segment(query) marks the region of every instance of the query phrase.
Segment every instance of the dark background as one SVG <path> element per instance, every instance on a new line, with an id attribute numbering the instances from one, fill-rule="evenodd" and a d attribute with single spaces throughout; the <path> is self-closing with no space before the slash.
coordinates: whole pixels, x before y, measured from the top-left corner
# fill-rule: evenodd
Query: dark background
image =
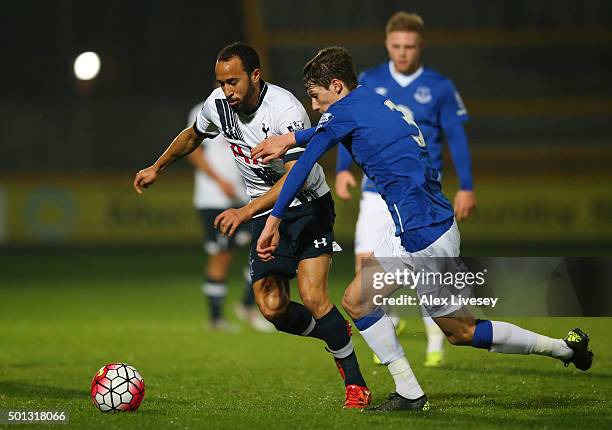
<path id="1" fill-rule="evenodd" d="M 404 10 L 421 14 L 426 24 L 424 63 L 451 78 L 463 97 L 470 117 L 467 127 L 478 203 L 475 215 L 461 225 L 462 243 L 480 253 L 501 254 L 501 245 L 513 243 L 525 256 L 531 253 L 522 243 L 530 241 L 555 255 L 608 255 L 612 246 L 612 89 L 612 2 L 601 0 L 579 1 L 482 0 L 348 1 L 227 0 L 223 2 L 183 1 L 30 1 L 4 3 L 0 21 L 3 59 L 0 78 L 0 245 L 83 244 L 199 243 L 199 225 L 191 204 L 192 177 L 190 165 L 178 162 L 147 196 L 138 197 L 130 187 L 135 171 L 151 164 L 184 126 L 189 109 L 210 94 L 216 53 L 226 44 L 242 39 L 256 47 L 262 60 L 264 78 L 292 91 L 308 107 L 301 81 L 302 65 L 324 46 L 344 45 L 352 52 L 358 71 L 387 60 L 383 26 L 394 12 Z M 350 203 L 338 202 L 336 233 L 346 245 L 352 241 L 359 200 L 355 197 Z M 97 51 L 102 61 L 100 74 L 91 81 L 78 81 L 73 75 L 73 61 L 83 51 Z M 457 186 L 453 169 L 445 153 L 444 188 L 451 201 Z M 331 151 L 321 161 L 333 187 L 335 152 Z"/>
<path id="2" fill-rule="evenodd" d="M 132 169 L 147 162 L 182 127 L 188 108 L 207 95 L 212 81 L 215 55 L 226 43 L 243 39 L 257 46 L 263 59 L 265 76 L 305 99 L 299 78 L 302 64 L 324 45 L 341 43 L 351 50 L 359 70 L 386 60 L 383 28 L 388 17 L 398 9 L 419 12 L 427 24 L 425 63 L 452 78 L 465 100 L 472 119 L 468 129 L 477 158 L 479 146 L 541 145 L 554 153 L 554 146 L 611 146 L 612 139 L 608 124 L 612 118 L 612 2 L 600 1 L 465 0 L 461 1 L 312 1 L 299 3 L 281 0 L 205 2 L 197 1 L 27 1 L 3 4 L 3 66 L 0 70 L 1 117 L 0 167 L 1 171 Z M 72 72 L 72 62 L 81 51 L 95 50 L 103 60 L 100 74 L 91 82 L 78 82 Z"/>

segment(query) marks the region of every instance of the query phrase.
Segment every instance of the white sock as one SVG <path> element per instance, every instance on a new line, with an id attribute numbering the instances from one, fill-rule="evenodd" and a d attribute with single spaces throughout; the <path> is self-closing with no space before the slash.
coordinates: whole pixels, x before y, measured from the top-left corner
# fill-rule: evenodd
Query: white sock
<path id="1" fill-rule="evenodd" d="M 204 295 L 208 297 L 226 297 L 228 290 L 226 283 L 214 282 L 207 282 L 202 283 L 201 288 Z"/>
<path id="2" fill-rule="evenodd" d="M 396 391 L 405 398 L 414 399 L 420 397 L 424 394 L 405 356 L 404 351 L 397 338 L 392 320 L 386 315 L 385 315 L 371 326 L 360 332 L 367 344 L 380 359 L 382 363 L 387 365 L 396 385 Z"/>
<path id="3" fill-rule="evenodd" d="M 570 359 L 574 353 L 572 349 L 568 347 L 564 340 L 552 338 L 537 334 L 537 340 L 532 352 L 535 354 L 548 356 L 559 359 L 564 360 Z"/>
<path id="4" fill-rule="evenodd" d="M 415 399 L 425 395 L 417 380 L 412 370 L 406 357 L 405 356 L 394 361 L 387 366 L 393 378 L 396 385 L 396 392 L 402 396 L 409 399 Z"/>
<path id="5" fill-rule="evenodd" d="M 571 358 L 573 354 L 573 350 L 567 346 L 563 340 L 559 339 L 555 339 L 535 333 L 509 323 L 497 321 L 491 321 L 492 327 L 492 343 L 490 351 L 511 354 L 536 354 L 549 356 L 560 359 L 566 359 Z"/>
<path id="6" fill-rule="evenodd" d="M 428 343 L 427 346 L 427 353 L 436 352 L 443 352 L 443 347 L 445 336 L 442 331 L 431 317 L 423 317 L 423 321 L 425 326 Z"/>
<path id="7" fill-rule="evenodd" d="M 360 330 L 361 334 L 368 345 L 379 358 L 382 363 L 386 365 L 406 355 L 398 340 L 392 320 L 386 314 L 365 330 Z"/>
<path id="8" fill-rule="evenodd" d="M 389 317 L 396 328 L 398 327 L 400 321 L 400 317 L 396 316 L 391 314 L 391 315 L 388 314 Z"/>

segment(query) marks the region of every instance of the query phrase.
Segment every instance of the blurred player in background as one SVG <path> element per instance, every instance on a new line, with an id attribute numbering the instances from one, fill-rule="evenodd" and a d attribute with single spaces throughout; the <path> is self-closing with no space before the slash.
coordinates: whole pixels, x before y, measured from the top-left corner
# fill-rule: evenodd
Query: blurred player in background
<path id="1" fill-rule="evenodd" d="M 228 288 L 226 284 L 233 256 L 233 247 L 238 246 L 248 246 L 250 242 L 250 232 L 246 225 L 241 226 L 232 237 L 225 236 L 214 228 L 214 219 L 229 208 L 242 206 L 249 201 L 241 175 L 237 168 L 228 143 L 221 135 L 205 142 L 188 155 L 188 159 L 195 168 L 193 203 L 201 219 L 204 238 L 204 250 L 208 256 L 205 270 L 205 279 L 202 285 L 202 291 L 208 301 L 210 309 L 210 328 L 232 331 L 236 328 L 223 317 L 223 307 Z M 254 329 L 265 332 L 274 331 L 273 326 L 262 317 L 255 303 L 249 270 L 246 266 L 243 271 L 245 282 L 243 299 L 234 306 L 239 319 L 248 320 Z M 188 119 L 188 126 L 193 125 L 205 102 L 201 102 L 191 110 Z"/>
<path id="2" fill-rule="evenodd" d="M 250 220 L 252 236 L 250 270 L 256 302 L 264 317 L 280 331 L 294 335 L 311 337 L 323 340 L 334 359 L 345 386 L 345 408 L 363 408 L 369 405 L 371 396 L 361 372 L 351 339 L 350 325 L 330 300 L 327 289 L 329 269 L 334 248 L 333 227 L 335 216 L 331 194 L 321 166 L 315 163 L 310 170 L 304 187 L 292 200 L 282 227 L 281 243 L 275 259 L 263 261 L 257 257 L 256 242 L 287 175 L 304 152 L 304 148 L 294 148 L 288 151 L 282 159 L 264 163 L 251 159 L 251 149 L 266 137 L 285 134 L 310 127 L 310 121 L 302 104 L 287 90 L 262 80 L 259 56 L 253 48 L 238 41 L 223 48 L 218 55 L 215 70 L 216 79 L 220 85 L 206 100 L 194 123 L 179 134 L 154 164 L 138 172 L 132 184 L 138 193 L 153 184 L 164 169 L 196 149 L 205 138 L 211 138 L 222 134 L 229 144 L 236 163 L 245 183 L 251 201 L 242 207 L 228 209 L 215 218 L 214 225 L 225 235 L 232 236 L 240 225 Z M 289 280 L 297 276 L 298 290 L 303 303 L 290 300 Z"/>
<path id="3" fill-rule="evenodd" d="M 467 112 L 459 95 L 452 82 L 437 72 L 423 65 L 421 55 L 424 44 L 423 33 L 425 24 L 419 15 L 397 12 L 387 21 L 385 46 L 390 60 L 378 66 L 364 71 L 359 77 L 359 83 L 390 99 L 404 110 L 410 113 L 421 130 L 426 141 L 433 166 L 441 172 L 442 168 L 442 134 L 445 135 L 459 180 L 459 190 L 454 197 L 454 210 L 457 221 L 467 218 L 475 207 L 470 155 L 463 123 L 468 120 Z M 379 240 L 393 222 L 388 212 L 386 205 L 371 180 L 364 175 L 362 183 L 362 192 L 355 236 L 355 265 L 358 272 L 362 260 L 373 252 Z M 335 186 L 337 195 L 344 200 L 350 199 L 349 186 L 356 186 L 356 181 L 350 169 L 353 160 L 345 147 L 339 144 Z M 443 345 L 445 336 L 430 317 L 423 316 L 428 340 L 425 367 L 437 367 L 443 363 Z M 403 331 L 406 323 L 394 315 L 392 317 L 399 334 Z M 380 363 L 379 357 L 374 356 L 374 362 Z"/>

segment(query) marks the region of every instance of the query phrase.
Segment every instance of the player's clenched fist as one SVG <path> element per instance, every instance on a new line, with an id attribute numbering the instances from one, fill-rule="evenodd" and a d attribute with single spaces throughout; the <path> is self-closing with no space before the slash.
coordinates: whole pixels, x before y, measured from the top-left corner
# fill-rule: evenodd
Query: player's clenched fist
<path id="1" fill-rule="evenodd" d="M 143 192 L 143 188 L 147 188 L 155 182 L 159 173 L 159 168 L 158 170 L 155 166 L 151 166 L 147 168 L 142 170 L 137 173 L 133 183 L 133 185 L 137 193 L 142 194 Z"/>
<path id="2" fill-rule="evenodd" d="M 457 221 L 461 221 L 468 218 L 476 206 L 476 201 L 475 196 L 473 191 L 469 190 L 459 190 L 456 194 L 454 200 L 454 207 L 455 217 Z"/>
<path id="3" fill-rule="evenodd" d="M 337 173 L 335 183 L 335 189 L 338 196 L 343 200 L 350 200 L 351 196 L 350 192 L 349 187 L 355 187 L 356 183 L 355 177 L 353 175 L 350 171 L 341 171 Z"/>
<path id="4" fill-rule="evenodd" d="M 263 261 L 269 261 L 275 257 L 272 255 L 278 246 L 280 237 L 279 230 L 281 219 L 271 215 L 267 219 L 265 226 L 258 239 L 256 250 L 259 258 Z"/>
<path id="5" fill-rule="evenodd" d="M 218 215 L 214 221 L 214 227 L 220 231 L 223 235 L 231 237 L 239 226 L 250 219 L 244 208 L 237 209 L 231 208 L 224 211 L 219 215 Z"/>

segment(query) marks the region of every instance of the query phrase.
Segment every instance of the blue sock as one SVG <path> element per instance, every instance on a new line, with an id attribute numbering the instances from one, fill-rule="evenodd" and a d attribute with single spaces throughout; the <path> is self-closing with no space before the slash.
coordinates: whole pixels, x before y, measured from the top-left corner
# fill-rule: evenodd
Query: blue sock
<path id="1" fill-rule="evenodd" d="M 368 314 L 363 317 L 358 319 L 354 319 L 355 326 L 361 331 L 365 330 L 370 327 L 383 317 L 385 314 L 384 310 L 380 307 L 376 307 Z"/>
<path id="2" fill-rule="evenodd" d="M 476 348 L 487 349 L 491 348 L 493 336 L 493 330 L 492 325 L 490 320 L 481 320 L 476 320 L 476 325 L 472 341 L 472 346 Z"/>

